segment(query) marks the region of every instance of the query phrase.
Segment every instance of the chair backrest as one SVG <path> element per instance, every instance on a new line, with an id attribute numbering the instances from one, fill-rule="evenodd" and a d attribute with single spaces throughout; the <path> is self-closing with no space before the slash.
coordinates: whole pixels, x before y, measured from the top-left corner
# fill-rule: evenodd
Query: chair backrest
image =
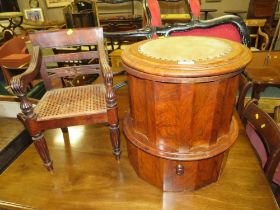
<path id="1" fill-rule="evenodd" d="M 156 33 L 159 35 L 170 36 L 191 36 L 189 35 L 198 36 L 207 36 L 223 38 L 239 42 L 249 46 L 250 42 L 250 38 L 249 35 L 248 30 L 244 22 L 240 17 L 232 15 L 228 15 L 216 18 L 209 20 L 200 20 L 200 0 L 188 0 L 187 4 L 191 15 L 192 19 L 191 21 L 185 24 L 170 26 L 163 28 L 158 28 Z"/>
<path id="2" fill-rule="evenodd" d="M 257 106 L 256 100 L 250 100 L 246 105 L 243 111 L 242 115 L 245 120 L 246 126 L 247 124 L 247 133 L 249 133 L 249 138 L 260 157 L 264 171 L 269 181 L 272 182 L 276 169 L 280 160 L 280 129 L 275 122 L 270 116 Z M 255 132 L 248 132 L 250 129 Z M 262 141 L 258 141 L 257 137 L 258 138 Z"/>
<path id="3" fill-rule="evenodd" d="M 158 35 L 171 36 L 206 36 L 222 38 L 227 39 L 234 41 L 239 42 L 248 46 L 250 45 L 250 39 L 249 35 L 248 30 L 244 22 L 241 17 L 230 15 L 224 16 L 208 20 L 194 20 L 184 25 L 168 27 L 157 30 Z"/>
<path id="4" fill-rule="evenodd" d="M 13 54 L 19 54 L 26 53 L 27 50 L 26 43 L 29 39 L 27 36 L 20 36 L 13 38 L 4 43 L 0 48 L 0 58 Z"/>
<path id="5" fill-rule="evenodd" d="M 74 47 L 87 46 L 96 46 L 90 49 L 95 49 L 97 46 L 97 51 L 91 50 L 83 50 L 75 52 L 58 54 L 54 55 L 43 55 L 40 70 L 41 75 L 44 81 L 45 86 L 48 90 L 54 87 L 53 79 L 55 79 L 70 76 L 74 77 L 75 76 L 86 74 L 93 74 L 100 73 L 100 67 L 99 62 L 102 62 L 101 59 L 99 61 L 100 53 L 105 53 L 104 50 L 103 32 L 102 28 L 81 28 L 77 29 L 65 29 L 53 31 L 40 31 L 29 35 L 31 42 L 33 46 L 39 46 L 41 50 L 45 53 L 44 49 L 51 48 L 65 48 L 65 49 Z M 57 67 L 53 63 L 65 62 L 67 61 L 76 62 L 76 66 Z M 86 64 L 87 65 L 81 65 L 79 64 Z M 107 59 L 107 56 L 104 57 Z"/>
<path id="6" fill-rule="evenodd" d="M 152 27 L 160 27 L 162 26 L 161 13 L 160 5 L 158 1 L 159 0 L 143 0 L 143 3 L 144 11 L 147 21 L 147 26 Z M 199 0 L 182 0 L 183 2 L 184 9 L 190 12 L 193 19 L 194 18 L 199 18 L 200 12 L 200 5 Z M 170 2 L 176 2 L 171 0 Z"/>
<path id="7" fill-rule="evenodd" d="M 200 18 L 200 11 L 201 9 L 200 4 L 200 0 L 188 0 L 189 9 L 191 14 L 192 20 L 195 20 Z"/>
<path id="8" fill-rule="evenodd" d="M 264 27 L 266 23 L 267 20 L 265 19 L 247 19 L 246 18 L 245 23 L 249 30 L 251 41 L 251 47 L 253 47 L 260 50 L 265 50 L 268 48 L 269 42 L 269 35 L 262 31 L 262 27 Z"/>
<path id="9" fill-rule="evenodd" d="M 158 1 L 159 0 L 143 0 L 143 4 L 145 16 L 146 16 L 147 24 L 148 27 L 158 27 L 162 26 L 160 7 Z"/>
<path id="10" fill-rule="evenodd" d="M 186 4 L 186 1 L 184 0 L 158 0 L 159 5 L 161 13 L 161 15 L 164 14 L 185 14 L 187 11 L 189 14 L 189 8 Z"/>

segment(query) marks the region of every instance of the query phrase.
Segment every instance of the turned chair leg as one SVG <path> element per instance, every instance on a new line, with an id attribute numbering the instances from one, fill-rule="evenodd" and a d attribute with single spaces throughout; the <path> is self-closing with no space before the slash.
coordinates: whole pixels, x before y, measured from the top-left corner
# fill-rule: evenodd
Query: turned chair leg
<path id="1" fill-rule="evenodd" d="M 43 161 L 44 165 L 47 169 L 49 172 L 53 171 L 53 166 L 52 162 L 50 158 L 48 147 L 44 137 L 43 133 L 40 133 L 31 137 L 34 142 L 35 147 L 40 156 Z"/>
<path id="2" fill-rule="evenodd" d="M 120 147 L 120 133 L 118 124 L 111 124 L 109 125 L 110 135 L 111 142 L 113 149 L 113 153 L 117 161 L 118 160 L 120 159 L 121 150 Z"/>
<path id="3" fill-rule="evenodd" d="M 61 128 L 61 131 L 64 133 L 68 133 L 69 131 L 68 132 L 68 127 L 64 127 L 66 128 Z"/>

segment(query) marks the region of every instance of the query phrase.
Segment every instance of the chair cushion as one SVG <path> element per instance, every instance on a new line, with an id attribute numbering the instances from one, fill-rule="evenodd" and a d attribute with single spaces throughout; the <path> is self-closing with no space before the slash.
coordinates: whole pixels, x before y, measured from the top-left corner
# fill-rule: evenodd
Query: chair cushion
<path id="1" fill-rule="evenodd" d="M 251 124 L 249 122 L 246 126 L 246 130 L 247 136 L 248 136 L 251 143 L 255 149 L 259 156 L 261 160 L 262 167 L 263 169 L 267 160 L 267 153 L 265 148 L 262 142 L 262 141 L 259 136 L 255 131 Z M 273 178 L 273 182 L 279 185 L 280 185 L 280 165 L 279 163 L 274 174 Z"/>
<path id="2" fill-rule="evenodd" d="M 189 35 L 196 36 L 204 36 L 217 37 L 226 39 L 234 41 L 241 43 L 241 39 L 240 34 L 236 27 L 231 24 L 221 24 L 223 25 L 218 25 L 210 28 L 204 29 L 196 29 L 188 31 L 176 32 L 171 33 L 170 35 L 173 36 L 185 36 Z"/>
<path id="3" fill-rule="evenodd" d="M 148 4 L 151 14 L 152 18 L 151 16 L 151 22 L 152 26 L 156 27 L 158 26 L 162 26 L 160 14 L 160 8 L 158 2 L 159 1 L 152 0 L 148 0 Z"/>
<path id="4" fill-rule="evenodd" d="M 37 115 L 37 121 L 41 121 L 45 120 L 66 118 L 71 117 L 94 114 L 102 113 L 106 113 L 105 90 L 105 86 L 102 84 L 98 84 L 94 85 L 91 85 L 75 87 L 57 89 L 49 91 L 44 95 L 37 105 L 34 110 Z"/>

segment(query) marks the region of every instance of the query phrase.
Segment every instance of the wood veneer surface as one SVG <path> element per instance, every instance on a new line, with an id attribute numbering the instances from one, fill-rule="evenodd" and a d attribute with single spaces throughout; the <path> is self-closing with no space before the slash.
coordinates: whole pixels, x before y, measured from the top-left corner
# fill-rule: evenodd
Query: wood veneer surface
<path id="1" fill-rule="evenodd" d="M 16 137 L 19 133 L 23 131 L 24 127 L 23 126 L 18 119 L 12 118 L 0 118 L 0 151 L 1 151 Z"/>
<path id="2" fill-rule="evenodd" d="M 242 128 L 236 143 L 229 152 L 227 163 L 219 181 L 194 192 L 166 193 L 138 178 L 128 160 L 124 136 L 121 135 L 123 153 L 119 164 L 117 164 L 112 155 L 107 128 L 103 126 L 78 126 L 69 128 L 70 136 L 70 141 L 64 143 L 60 129 L 46 131 L 46 137 L 52 157 L 55 162 L 53 175 L 47 173 L 41 165 L 42 164 L 33 146 L 29 147 L 0 177 L 0 200 L 12 202 L 40 209 L 87 209 L 110 210 L 124 210 L 128 209 L 141 210 L 157 210 L 161 209 L 168 210 L 174 209 L 203 210 L 237 210 L 271 210 L 278 209 L 264 175 L 254 152 Z M 118 91 L 118 101 L 121 121 L 123 119 L 124 113 L 128 108 L 128 102 L 127 89 Z M 0 210 L 4 205 L 0 204 Z"/>

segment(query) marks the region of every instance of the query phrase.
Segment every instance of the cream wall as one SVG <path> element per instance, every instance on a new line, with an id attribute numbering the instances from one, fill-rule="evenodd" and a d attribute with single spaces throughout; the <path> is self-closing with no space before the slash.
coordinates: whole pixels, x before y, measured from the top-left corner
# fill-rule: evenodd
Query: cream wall
<path id="1" fill-rule="evenodd" d="M 222 0 L 219 2 L 205 2 L 208 0 L 201 0 L 201 8 L 210 9 L 215 9 L 219 10 L 217 12 L 209 13 L 208 14 L 208 18 L 220 16 L 225 15 L 224 11 L 227 10 L 243 10 L 247 11 L 248 9 L 250 0 Z M 247 13 L 240 15 L 244 18 L 246 18 Z"/>
<path id="2" fill-rule="evenodd" d="M 44 14 L 45 20 L 64 20 L 64 19 L 63 10 L 62 12 L 63 7 L 51 8 L 47 8 L 46 1 L 44 0 L 39 0 L 39 4 L 40 8 L 42 8 Z M 28 9 L 30 8 L 29 5 L 28 0 L 18 0 L 18 4 L 21 11 L 22 11 L 23 13 L 24 9 Z"/>
<path id="3" fill-rule="evenodd" d="M 217 9 L 218 11 L 214 13 L 209 13 L 208 16 L 209 18 L 214 17 L 225 15 L 224 11 L 230 9 L 242 9 L 247 11 L 248 9 L 249 1 L 251 0 L 222 0 L 219 2 L 205 2 L 208 0 L 201 0 L 202 5 L 201 6 L 202 8 L 213 9 Z M 63 20 L 64 18 L 62 10 L 63 7 L 53 8 L 47 8 L 45 0 L 39 0 L 40 6 L 42 8 L 46 20 Z M 21 11 L 22 11 L 26 8 L 29 8 L 28 0 L 18 0 L 18 3 Z M 241 16 L 245 18 L 246 17 L 246 13 L 241 15 Z"/>

